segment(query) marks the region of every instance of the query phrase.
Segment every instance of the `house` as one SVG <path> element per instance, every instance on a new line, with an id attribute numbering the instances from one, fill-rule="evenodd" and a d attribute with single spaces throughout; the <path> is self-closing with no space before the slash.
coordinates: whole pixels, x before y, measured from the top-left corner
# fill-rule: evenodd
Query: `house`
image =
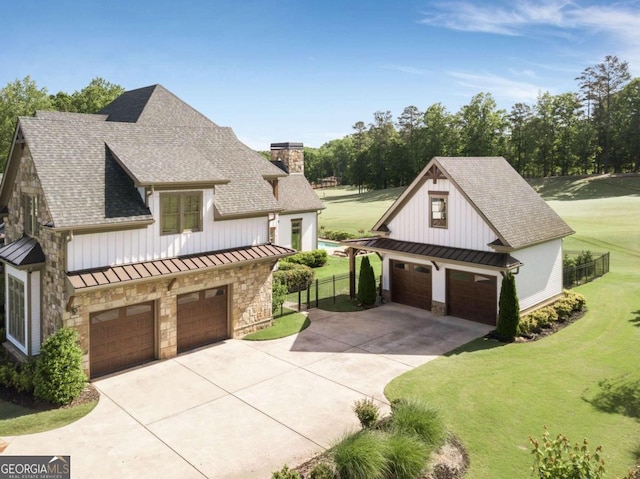
<path id="1" fill-rule="evenodd" d="M 300 251 L 308 251 L 318 248 L 318 215 L 325 207 L 307 180 L 304 175 L 304 148 L 302 143 L 271 143 L 271 162 L 288 175 L 279 179 L 276 193 L 281 209 L 271 227 L 271 242 Z"/>
<path id="2" fill-rule="evenodd" d="M 434 157 L 372 228 L 379 236 L 343 242 L 350 247 L 351 269 L 355 267 L 354 250 L 376 251 L 383 259 L 382 289 L 385 299 L 428 310 L 437 315 L 450 315 L 492 325 L 496 324 L 502 275 L 511 272 L 515 275 L 521 314 L 555 300 L 563 291 L 562 274 L 563 238 L 574 232 L 502 157 L 468 157 L 464 158 Z"/>
<path id="3" fill-rule="evenodd" d="M 299 213 L 289 206 L 288 190 L 289 175 L 240 142 L 230 128 L 218 126 L 158 84 L 124 93 L 97 114 L 85 114 L 39 111 L 32 117 L 19 117 L 0 190 L 0 208 L 5 222 L 6 245 L 0 248 L 0 261 L 5 264 L 7 348 L 18 356 L 38 355 L 42 340 L 64 325 L 78 329 L 86 370 L 94 377 L 156 359 L 168 358 L 184 351 L 227 338 L 241 336 L 271 323 L 271 273 L 278 259 L 295 253 L 293 249 L 270 241 L 270 237 L 287 236 L 276 227 Z M 300 213 L 302 236 L 308 218 L 310 209 Z M 301 179 L 296 177 L 295 186 L 301 188 Z"/>

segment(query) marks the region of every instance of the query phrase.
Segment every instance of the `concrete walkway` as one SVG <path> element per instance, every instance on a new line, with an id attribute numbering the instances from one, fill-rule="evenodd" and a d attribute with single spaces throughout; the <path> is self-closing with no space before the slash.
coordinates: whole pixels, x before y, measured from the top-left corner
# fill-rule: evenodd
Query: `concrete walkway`
<path id="1" fill-rule="evenodd" d="M 451 317 L 434 318 L 429 312 L 395 304 L 386 305 L 359 313 L 333 313 L 317 310 L 310 310 L 311 326 L 300 334 L 278 340 L 259 342 L 228 340 L 169 360 L 161 361 L 96 381 L 101 397 L 99 404 L 88 416 L 63 428 L 39 434 L 2 439 L 9 443 L 4 455 L 71 455 L 72 478 L 148 477 L 153 478 L 267 478 L 286 463 L 296 465 L 327 447 L 346 430 L 357 428 L 358 424 L 351 408 L 355 400 L 371 396 L 386 410 L 388 405 L 382 391 L 388 382 L 399 375 L 489 331 L 491 327 Z"/>

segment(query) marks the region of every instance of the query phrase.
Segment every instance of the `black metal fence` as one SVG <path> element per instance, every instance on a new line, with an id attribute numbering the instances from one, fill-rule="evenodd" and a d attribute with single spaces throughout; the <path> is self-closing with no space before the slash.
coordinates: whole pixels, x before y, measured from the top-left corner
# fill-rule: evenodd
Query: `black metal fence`
<path id="1" fill-rule="evenodd" d="M 566 264 L 571 262 L 565 260 L 565 264 L 563 268 L 563 284 L 564 288 L 569 288 L 592 281 L 597 278 L 609 272 L 610 257 L 608 251 L 590 261 L 574 264 Z M 579 257 L 580 253 L 574 252 L 567 252 L 567 257 L 571 258 L 572 255 Z"/>
<path id="2" fill-rule="evenodd" d="M 287 295 L 284 306 L 290 309 L 301 311 L 312 308 L 316 308 L 332 310 L 338 310 L 341 303 L 350 302 L 350 273 L 347 273 L 339 275 L 335 275 L 328 278 L 318 279 L 314 280 L 307 288 L 292 292 Z M 379 292 L 381 279 L 379 276 L 376 280 L 376 286 Z"/>

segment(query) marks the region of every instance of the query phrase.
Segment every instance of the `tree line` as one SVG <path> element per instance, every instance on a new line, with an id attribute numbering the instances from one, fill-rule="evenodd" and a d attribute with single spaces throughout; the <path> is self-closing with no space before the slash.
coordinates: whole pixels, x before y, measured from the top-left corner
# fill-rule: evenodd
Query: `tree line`
<path id="1" fill-rule="evenodd" d="M 305 148 L 305 173 L 310 182 L 333 176 L 339 177 L 343 183 L 370 189 L 381 189 L 408 184 L 433 156 L 504 156 L 523 177 L 530 177 L 640 171 L 640 78 L 631 79 L 627 62 L 621 61 L 615 56 L 606 56 L 603 62 L 587 68 L 576 79 L 579 91 L 553 95 L 548 92 L 540 93 L 535 104 L 515 103 L 509 112 L 498 108 L 491 93 L 478 93 L 456 113 L 451 113 L 440 103 L 433 104 L 424 111 L 415 106 L 407 106 L 395 121 L 390 111 L 376 111 L 371 122 L 357 121 L 353 126 L 353 133 L 342 138 L 330 141 L 316 149 Z"/>
<path id="2" fill-rule="evenodd" d="M 87 86 L 70 94 L 62 91 L 55 94 L 49 94 L 46 88 L 39 88 L 35 81 L 28 76 L 21 80 L 18 79 L 8 84 L 0 90 L 0 171 L 3 171 L 8 156 L 16 126 L 17 116 L 32 116 L 36 110 L 48 110 L 83 113 L 95 113 L 126 91 L 122 86 L 111 83 L 99 77 L 94 78 Z"/>

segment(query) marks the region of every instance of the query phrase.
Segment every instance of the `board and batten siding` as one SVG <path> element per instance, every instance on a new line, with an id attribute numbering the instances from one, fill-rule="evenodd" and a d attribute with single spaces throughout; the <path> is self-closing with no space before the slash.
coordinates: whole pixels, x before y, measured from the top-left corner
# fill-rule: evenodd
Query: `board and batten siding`
<path id="1" fill-rule="evenodd" d="M 515 276 L 517 292 L 521 311 L 531 308 L 560 294 L 563 290 L 563 257 L 562 238 L 515 251 L 511 254 L 524 264 Z"/>
<path id="2" fill-rule="evenodd" d="M 203 190 L 203 230 L 198 232 L 164 235 L 160 235 L 160 198 L 157 192 L 150 197 L 149 206 L 155 222 L 145 228 L 137 229 L 73 235 L 67 246 L 67 271 L 75 271 L 110 265 L 109 266 L 174 257 L 178 256 L 268 243 L 268 216 L 223 220 L 214 220 L 214 195 L 212 190 Z"/>
<path id="3" fill-rule="evenodd" d="M 467 200 L 448 179 L 439 179 L 435 184 L 430 180 L 426 181 L 387 225 L 390 230 L 390 238 L 406 241 L 440 245 L 484 251 L 494 251 L 487 245 L 496 240 L 497 236 Z M 430 228 L 430 206 L 429 191 L 434 192 L 448 192 L 448 228 Z"/>
<path id="4" fill-rule="evenodd" d="M 291 248 L 291 221 L 295 219 L 302 219 L 302 228 L 301 251 L 309 251 L 317 248 L 317 211 L 310 212 L 306 212 L 287 214 L 279 214 L 277 219 L 278 223 L 277 228 L 277 244 L 283 246 Z"/>

